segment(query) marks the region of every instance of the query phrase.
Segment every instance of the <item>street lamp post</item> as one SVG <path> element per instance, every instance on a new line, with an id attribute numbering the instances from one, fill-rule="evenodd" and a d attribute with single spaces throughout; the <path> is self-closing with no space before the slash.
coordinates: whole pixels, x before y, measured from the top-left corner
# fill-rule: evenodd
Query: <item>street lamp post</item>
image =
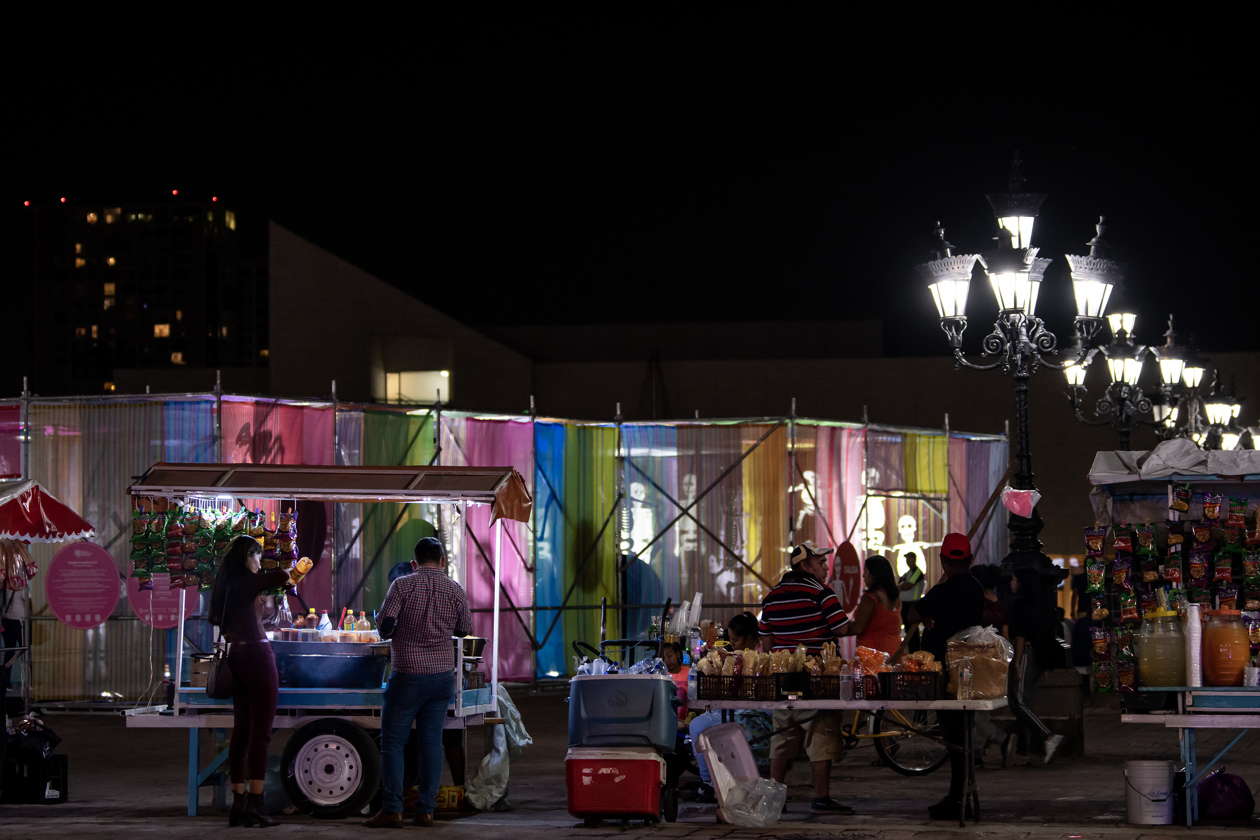
<path id="1" fill-rule="evenodd" d="M 1034 222 L 1044 195 L 1021 192 L 1018 155 L 1014 162 L 1007 193 L 988 195 L 998 223 L 997 250 L 981 255 L 956 255 L 938 225 L 934 259 L 915 268 L 927 281 L 958 367 L 985 370 L 999 368 L 1012 374 L 1015 386 L 1015 471 L 1010 485 L 1016 490 L 1035 490 L 1028 434 L 1028 381 L 1041 365 L 1061 369 L 1066 366 L 1050 360 L 1057 354 L 1057 339 L 1035 312 L 1040 286 L 1050 259 L 1038 257 L 1038 249 L 1030 245 Z M 1079 363 L 1093 347 L 1112 291 L 1123 275 L 1123 267 L 1102 254 L 1101 224 L 1087 256 L 1068 256 L 1077 307 L 1074 325 L 1080 346 L 1079 355 L 1067 364 Z M 981 363 L 970 362 L 962 350 L 962 336 L 967 324 L 965 310 L 973 266 L 978 262 L 984 269 L 998 301 L 999 312 L 992 332 L 983 339 Z M 1030 517 L 1009 515 L 1010 549 L 1002 564 L 1009 568 L 1032 567 L 1047 571 L 1051 565 L 1037 536 L 1044 525 L 1035 507 Z"/>
<path id="2" fill-rule="evenodd" d="M 1090 358 L 1095 351 L 1089 351 L 1082 363 L 1066 365 L 1064 370 L 1068 383 L 1067 395 L 1072 404 L 1077 421 L 1092 426 L 1110 425 L 1118 432 L 1121 450 L 1129 450 L 1132 430 L 1136 426 L 1142 424 L 1154 425 L 1154 421 L 1142 419 L 1155 408 L 1152 400 L 1144 394 L 1139 384 L 1148 348 L 1134 343 L 1133 334 L 1136 316 L 1132 314 L 1109 314 L 1108 319 L 1112 333 L 1112 341 L 1107 345 L 1099 348 L 1106 358 L 1111 382 L 1093 408 L 1096 420 L 1087 419 L 1082 412 L 1085 390 L 1084 381 Z"/>

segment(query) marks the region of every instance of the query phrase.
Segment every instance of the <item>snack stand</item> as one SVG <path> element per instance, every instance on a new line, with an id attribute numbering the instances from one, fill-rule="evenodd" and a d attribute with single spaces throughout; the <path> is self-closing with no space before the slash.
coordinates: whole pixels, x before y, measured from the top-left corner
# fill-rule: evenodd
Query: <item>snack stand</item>
<path id="1" fill-rule="evenodd" d="M 1112 530 L 1120 523 L 1200 521 L 1215 519 L 1204 512 L 1204 494 L 1224 499 L 1249 500 L 1245 511 L 1251 515 L 1260 492 L 1260 451 L 1203 452 L 1188 441 L 1168 441 L 1147 452 L 1099 452 L 1088 476 L 1095 486 L 1091 495 L 1098 527 Z M 1185 772 L 1185 814 L 1187 827 L 1199 818 L 1198 783 L 1250 729 L 1260 728 L 1260 686 L 1142 686 L 1139 670 L 1132 705 L 1140 708 L 1159 691 L 1173 694 L 1176 709 L 1122 713 L 1121 719 L 1124 724 L 1154 725 L 1176 731 Z M 1200 729 L 1227 729 L 1240 731 L 1217 755 L 1200 765 L 1197 754 L 1196 731 Z M 1246 579 L 1236 597 L 1245 616 L 1254 608 L 1247 595 L 1255 585 Z M 1167 570 L 1172 563 L 1182 575 L 1181 559 L 1169 554 L 1165 546 L 1160 581 L 1168 580 Z M 1186 504 L 1184 511 L 1173 505 L 1178 492 Z M 1219 587 L 1209 597 L 1221 598 Z M 1167 536 L 1161 532 L 1160 543 L 1167 543 Z M 1188 635 L 1187 645 L 1194 643 Z"/>
<path id="2" fill-rule="evenodd" d="M 491 505 L 491 526 L 503 517 L 527 522 L 533 505 L 522 477 L 511 467 L 384 467 L 158 463 L 130 486 L 131 495 L 218 507 L 225 500 L 299 500 L 360 504 L 374 502 Z M 359 812 L 379 786 L 379 755 L 369 731 L 379 729 L 383 690 L 379 683 L 369 687 L 280 688 L 274 728 L 297 729 L 285 750 L 282 765 L 286 790 L 299 808 L 316 816 L 343 817 Z M 170 709 L 139 710 L 125 719 L 129 728 L 188 728 L 189 732 L 188 814 L 197 815 L 199 786 L 226 762 L 226 748 L 202 768 L 199 747 L 199 729 L 223 729 L 232 725 L 231 701 L 208 699 L 203 688 L 183 686 L 182 655 L 176 662 L 174 701 Z M 498 662 L 493 656 L 489 686 L 459 689 L 448 713 L 447 728 L 460 728 L 480 723 L 497 712 Z M 339 652 L 386 656 L 387 646 L 293 641 L 276 643 L 284 647 L 311 645 L 309 652 L 300 655 L 335 657 Z M 492 646 L 498 652 L 500 590 L 499 572 L 501 525 L 495 529 Z M 458 674 L 465 674 L 465 663 L 479 653 L 454 640 Z M 183 589 L 177 638 L 184 639 Z M 306 675 L 339 670 L 317 663 Z"/>

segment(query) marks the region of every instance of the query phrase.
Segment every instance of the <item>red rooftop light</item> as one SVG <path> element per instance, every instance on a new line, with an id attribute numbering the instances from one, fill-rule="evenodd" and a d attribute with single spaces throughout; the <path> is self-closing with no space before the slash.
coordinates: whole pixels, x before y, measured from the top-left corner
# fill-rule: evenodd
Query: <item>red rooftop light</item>
<path id="1" fill-rule="evenodd" d="M 29 207 L 31 202 L 29 200 L 25 200 L 23 205 Z"/>
<path id="2" fill-rule="evenodd" d="M 217 202 L 217 196 L 212 196 L 212 202 Z"/>
<path id="3" fill-rule="evenodd" d="M 172 192 L 172 195 L 178 195 L 178 190 L 176 189 L 174 189 L 170 192 Z"/>
<path id="4" fill-rule="evenodd" d="M 65 197 L 61 197 L 60 200 L 61 203 L 65 203 L 66 202 L 66 198 Z"/>

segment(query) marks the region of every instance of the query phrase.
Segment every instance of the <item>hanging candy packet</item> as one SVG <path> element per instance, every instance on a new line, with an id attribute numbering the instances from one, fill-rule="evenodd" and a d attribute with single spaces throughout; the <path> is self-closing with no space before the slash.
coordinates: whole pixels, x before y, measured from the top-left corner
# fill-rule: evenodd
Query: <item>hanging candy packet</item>
<path id="1" fill-rule="evenodd" d="M 1160 578 L 1158 559 L 1153 555 L 1140 555 L 1140 577 L 1141 581 L 1148 584 L 1158 582 Z"/>
<path id="2" fill-rule="evenodd" d="M 1106 526 L 1085 527 L 1086 537 L 1087 557 L 1102 557 L 1104 554 L 1104 543 L 1106 531 Z"/>
<path id="3" fill-rule="evenodd" d="M 1169 546 L 1169 552 L 1162 569 L 1163 580 L 1176 586 L 1180 586 L 1183 581 L 1183 574 L 1181 545 Z"/>
<path id="4" fill-rule="evenodd" d="M 1166 520 L 1167 534 L 1167 542 L 1169 546 L 1183 544 L 1185 537 L 1185 522 L 1180 520 Z"/>
<path id="5" fill-rule="evenodd" d="M 1118 590 L 1126 590 L 1130 589 L 1132 584 L 1131 577 L 1131 557 L 1126 554 L 1117 556 L 1112 567 L 1112 580 L 1114 587 Z"/>
<path id="6" fill-rule="evenodd" d="M 1100 593 L 1105 591 L 1106 581 L 1106 561 L 1101 557 L 1091 557 L 1086 560 L 1087 593 Z"/>
<path id="7" fill-rule="evenodd" d="M 1158 551 L 1155 539 L 1155 525 L 1149 524 L 1136 526 L 1134 531 L 1137 544 L 1137 555 L 1156 555 Z"/>
<path id="8" fill-rule="evenodd" d="M 1241 539 L 1240 529 L 1231 527 L 1226 527 L 1222 529 L 1222 547 L 1220 551 L 1233 554 L 1240 554 L 1244 553 L 1244 546 Z"/>
<path id="9" fill-rule="evenodd" d="M 1207 582 L 1208 560 L 1211 552 L 1199 550 L 1194 550 L 1190 552 L 1189 561 L 1189 576 L 1188 581 L 1191 586 L 1202 586 Z"/>
<path id="10" fill-rule="evenodd" d="M 1095 625 L 1090 627 L 1090 632 L 1092 648 L 1092 656 L 1094 661 L 1102 661 L 1110 658 L 1110 636 L 1107 628 Z"/>
<path id="11" fill-rule="evenodd" d="M 1140 616 L 1137 597 L 1131 592 L 1120 595 L 1120 623 L 1125 624 L 1136 623 L 1140 622 Z"/>
<path id="12" fill-rule="evenodd" d="M 1102 662 L 1095 662 L 1092 667 L 1094 679 L 1098 689 L 1098 694 L 1109 694 L 1114 692 L 1112 677 L 1112 664 L 1109 660 Z"/>
<path id="13" fill-rule="evenodd" d="M 1208 522 L 1214 525 L 1219 525 L 1221 512 L 1222 494 L 1205 492 L 1203 495 L 1203 519 Z"/>
<path id="14" fill-rule="evenodd" d="M 1217 595 L 1217 609 L 1224 610 L 1239 610 L 1238 603 L 1239 587 L 1231 584 L 1223 584 L 1218 588 Z"/>
<path id="15" fill-rule="evenodd" d="M 1183 485 L 1173 485 L 1172 492 L 1171 501 L 1169 505 L 1170 510 L 1182 513 L 1187 513 L 1190 508 L 1190 502 L 1193 496 L 1193 492 L 1189 484 Z"/>
<path id="16" fill-rule="evenodd" d="M 1142 615 L 1144 616 L 1158 608 L 1158 601 L 1157 592 L 1161 591 L 1156 586 L 1145 585 L 1140 588 L 1140 607 Z"/>
<path id="17" fill-rule="evenodd" d="M 1260 552 L 1254 551 L 1247 554 L 1242 561 L 1243 579 L 1249 582 L 1253 581 L 1260 582 Z"/>
<path id="18" fill-rule="evenodd" d="M 1118 555 L 1122 553 L 1132 553 L 1133 549 L 1133 541 L 1131 535 L 1128 531 L 1123 531 L 1117 530 L 1113 540 L 1113 551 Z"/>
<path id="19" fill-rule="evenodd" d="M 1193 520 L 1191 523 L 1191 531 L 1194 543 L 1197 547 L 1211 544 L 1211 524 L 1200 520 Z"/>
<path id="20" fill-rule="evenodd" d="M 1204 587 L 1192 587 L 1187 590 L 1187 603 L 1198 604 L 1205 609 L 1211 609 L 1213 600 L 1211 591 Z"/>
<path id="21" fill-rule="evenodd" d="M 1116 678 L 1118 691 L 1121 693 L 1132 693 L 1136 691 L 1136 663 L 1131 661 L 1120 661 L 1116 663 Z"/>

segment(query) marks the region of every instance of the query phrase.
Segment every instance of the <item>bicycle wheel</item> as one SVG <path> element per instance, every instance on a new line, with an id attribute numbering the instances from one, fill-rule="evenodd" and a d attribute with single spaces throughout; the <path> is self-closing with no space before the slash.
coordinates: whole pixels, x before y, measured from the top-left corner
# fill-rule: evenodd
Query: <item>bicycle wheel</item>
<path id="1" fill-rule="evenodd" d="M 912 776 L 928 775 L 948 761 L 949 751 L 943 739 L 935 712 L 930 710 L 917 710 L 909 713 L 898 710 L 881 710 L 874 715 L 875 747 L 881 758 L 895 771 L 903 775 Z"/>

